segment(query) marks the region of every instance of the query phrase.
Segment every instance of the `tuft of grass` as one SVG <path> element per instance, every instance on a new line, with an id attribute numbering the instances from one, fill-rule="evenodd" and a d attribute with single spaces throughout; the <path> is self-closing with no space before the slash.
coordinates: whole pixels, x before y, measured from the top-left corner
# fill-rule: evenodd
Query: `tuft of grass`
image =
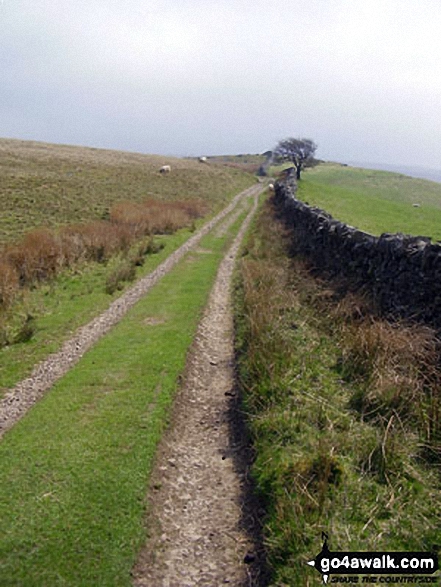
<path id="1" fill-rule="evenodd" d="M 123 287 L 123 282 L 131 282 L 135 279 L 136 275 L 136 265 L 128 260 L 125 260 L 116 267 L 107 277 L 105 290 L 107 294 L 112 294 L 116 291 L 120 291 Z"/>
<path id="2" fill-rule="evenodd" d="M 438 472 L 422 454 L 422 446 L 428 443 L 424 426 L 433 426 L 439 400 L 436 375 L 438 350 L 432 333 L 418 327 L 381 323 L 372 317 L 367 299 L 353 297 L 345 300 L 340 288 L 314 278 L 301 260 L 288 258 L 289 243 L 269 204 L 257 220 L 241 261 L 235 289 L 236 309 L 235 327 L 239 378 L 243 404 L 256 456 L 252 471 L 258 491 L 266 505 L 264 536 L 274 585 L 312 584 L 314 573 L 306 564 L 321 549 L 321 531 L 329 533 L 331 550 L 440 550 L 441 518 L 438 505 L 441 495 Z M 368 418 L 353 407 L 356 395 L 381 397 L 384 405 L 376 417 Z M 401 384 L 402 401 L 388 396 L 392 380 Z M 342 378 L 342 361 L 352 376 Z M 437 446 L 432 442 L 432 454 Z"/>
<path id="3" fill-rule="evenodd" d="M 0 307 L 9 307 L 15 298 L 19 290 L 19 275 L 16 269 L 9 263 L 0 260 Z"/>
<path id="4" fill-rule="evenodd" d="M 35 332 L 35 322 L 34 318 L 31 314 L 27 314 L 23 323 L 14 338 L 14 343 L 16 344 L 25 343 L 31 340 Z"/>
<path id="5" fill-rule="evenodd" d="M 140 243 L 132 249 L 134 250 L 128 254 L 128 258 L 131 264 L 135 265 L 137 267 L 141 267 L 144 263 L 147 255 L 152 254 L 157 254 L 164 248 L 165 244 L 157 240 L 155 241 L 151 236 L 148 239 Z"/>
<path id="6" fill-rule="evenodd" d="M 136 273 L 137 267 L 143 267 L 147 255 L 152 254 L 156 254 L 164 248 L 164 243 L 155 242 L 151 236 L 146 240 L 134 246 L 110 271 L 107 275 L 105 287 L 106 293 L 112 295 L 117 291 L 121 291 L 124 287 L 124 283 L 131 282 L 136 278 Z"/>
<path id="7" fill-rule="evenodd" d="M 338 362 L 338 369 L 344 379 L 357 383 L 349 405 L 359 413 L 362 419 L 378 421 L 385 425 L 395 420 L 395 424 L 415 433 L 424 447 L 426 455 L 431 460 L 441 460 L 441 375 L 439 363 L 440 355 L 440 342 L 433 330 L 423 325 L 415 324 L 392 323 L 372 317 L 356 324 L 340 326 L 339 332 L 341 353 Z"/>

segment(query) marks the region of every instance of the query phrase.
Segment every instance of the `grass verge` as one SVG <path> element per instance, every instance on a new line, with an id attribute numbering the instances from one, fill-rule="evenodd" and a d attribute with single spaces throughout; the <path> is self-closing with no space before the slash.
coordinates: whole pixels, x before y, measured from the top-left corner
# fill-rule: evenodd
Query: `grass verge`
<path id="1" fill-rule="evenodd" d="M 0 466 L 2 473 L 0 488 L 0 585 L 27 587 L 44 585 L 57 586 L 130 586 L 130 569 L 145 537 L 143 525 L 146 489 L 156 445 L 166 424 L 170 407 L 198 321 L 215 277 L 219 263 L 245 216 L 245 211 L 222 239 L 211 234 L 203 238 L 200 245 L 202 252 L 188 255 L 143 298 L 116 327 L 85 355 L 81 361 L 5 436 L 0 446 Z"/>
<path id="2" fill-rule="evenodd" d="M 288 259 L 286 237 L 281 226 L 272 216 L 272 208 L 265 208 L 256 222 L 240 265 L 236 290 L 236 326 L 239 375 L 244 407 L 256 453 L 252 471 L 258 491 L 266 504 L 264 533 L 269 563 L 273 573 L 272 586 L 319 585 L 321 579 L 317 572 L 305 564 L 321 550 L 321 531 L 329 533 L 331 550 L 356 551 L 439 551 L 441 547 L 440 478 L 436 460 L 426 458 L 423 448 L 426 433 L 422 422 L 434 422 L 437 416 L 426 417 L 431 394 L 437 396 L 435 403 L 439 408 L 439 388 L 436 377 L 428 375 L 434 339 L 429 334 L 383 325 L 385 333 L 379 334 L 380 326 L 368 327 L 375 323 L 355 300 L 343 302 L 328 285 L 312 278 L 301 261 Z M 422 339 L 427 341 L 427 352 L 421 347 L 422 356 L 413 357 L 412 344 L 421 344 Z"/>

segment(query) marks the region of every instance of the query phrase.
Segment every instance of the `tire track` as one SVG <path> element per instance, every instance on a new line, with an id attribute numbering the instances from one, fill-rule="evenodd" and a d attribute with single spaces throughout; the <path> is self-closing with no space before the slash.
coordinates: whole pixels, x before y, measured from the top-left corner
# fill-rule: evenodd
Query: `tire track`
<path id="1" fill-rule="evenodd" d="M 244 198 L 241 203 L 234 212 L 228 217 L 218 226 L 216 231 L 215 236 L 219 238 L 222 238 L 246 208 L 247 206 L 247 202 L 245 198 Z"/>
<path id="2" fill-rule="evenodd" d="M 160 444 L 151 481 L 149 513 L 147 522 L 150 536 L 133 571 L 133 587 L 191 587 L 214 586 L 226 584 L 237 586 L 258 584 L 251 576 L 249 563 L 258 558 L 253 538 L 245 528 L 243 521 L 248 515 L 244 508 L 244 497 L 247 478 L 245 468 L 237 463 L 243 458 L 244 445 L 234 430 L 231 411 L 235 392 L 233 330 L 230 287 L 236 257 L 242 240 L 257 206 L 258 198 L 256 194 L 253 207 L 222 262 L 187 362 L 185 378 L 175 402 L 172 423 Z"/>
<path id="3" fill-rule="evenodd" d="M 44 394 L 52 385 L 72 368 L 95 342 L 107 333 L 128 311 L 143 296 L 165 275 L 179 262 L 186 253 L 196 247 L 200 240 L 233 210 L 241 200 L 251 195 L 258 194 L 263 190 L 263 185 L 253 185 L 234 197 L 230 204 L 199 230 L 196 234 L 191 237 L 152 272 L 140 280 L 131 288 L 111 304 L 108 309 L 95 318 L 86 325 L 79 328 L 70 340 L 65 342 L 59 351 L 50 355 L 35 366 L 30 376 L 23 380 L 10 390 L 0 402 L 0 439 Z"/>

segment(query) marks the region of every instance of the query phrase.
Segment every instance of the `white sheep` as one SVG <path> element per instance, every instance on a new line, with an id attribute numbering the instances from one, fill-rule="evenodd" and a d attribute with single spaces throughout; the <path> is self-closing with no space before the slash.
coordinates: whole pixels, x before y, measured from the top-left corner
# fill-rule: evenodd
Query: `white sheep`
<path id="1" fill-rule="evenodd" d="M 413 203 L 413 205 L 412 203 L 413 207 L 418 208 L 422 205 L 418 203 Z"/>
<path id="2" fill-rule="evenodd" d="M 160 173 L 163 174 L 167 174 L 171 172 L 171 166 L 169 165 L 163 165 L 159 170 Z"/>
<path id="3" fill-rule="evenodd" d="M 268 183 L 268 188 L 270 191 L 274 191 L 275 187 L 274 188 L 274 184 L 270 183 L 269 185 Z"/>
<path id="4" fill-rule="evenodd" d="M 199 162 L 202 163 L 206 163 L 207 161 L 207 157 L 203 156 L 201 157 L 199 157 Z"/>

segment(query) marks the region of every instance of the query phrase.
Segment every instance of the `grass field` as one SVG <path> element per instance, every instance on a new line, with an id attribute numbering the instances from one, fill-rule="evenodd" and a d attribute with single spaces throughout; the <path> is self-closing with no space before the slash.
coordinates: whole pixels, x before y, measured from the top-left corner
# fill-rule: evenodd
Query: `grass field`
<path id="1" fill-rule="evenodd" d="M 187 256 L 106 336 L 6 435 L 0 446 L 0 467 L 2 471 L 0 486 L 0 585 L 11 587 L 50 585 L 129 587 L 131 583 L 130 571 L 145 536 L 143 525 L 146 489 L 155 448 L 167 422 L 167 415 L 186 359 L 186 355 L 221 259 L 250 207 L 250 203 L 223 237 L 210 234 L 201 240 L 200 251 Z"/>
<path id="2" fill-rule="evenodd" d="M 379 235 L 384 232 L 395 232 L 430 237 L 434 240 L 441 240 L 441 184 L 422 179 L 418 179 L 394 173 L 341 166 L 337 164 L 323 164 L 303 172 L 298 192 L 298 198 L 325 210 L 337 219 L 374 235 Z M 420 207 L 413 207 L 413 203 L 419 203 Z"/>
<path id="3" fill-rule="evenodd" d="M 334 291 L 331 284 L 313 278 L 303 263 L 294 259 L 282 226 L 272 216 L 271 206 L 267 205 L 255 223 L 240 264 L 236 289 L 236 322 L 238 367 L 243 403 L 256 455 L 252 470 L 257 489 L 266 506 L 263 531 L 274 586 L 320 585 L 320 575 L 305 564 L 318 554 L 322 546 L 322 530 L 329 534 L 331 551 L 440 551 L 441 531 L 439 461 L 441 456 L 440 379 L 436 339 L 427 329 L 390 324 L 372 318 L 367 302 Z"/>
<path id="4" fill-rule="evenodd" d="M 5 139 L 0 139 L 0 205 L 2 212 L 0 219 L 0 244 L 14 240 L 33 228 L 41 226 L 57 226 L 88 221 L 106 217 L 112 204 L 124 200 L 140 201 L 150 198 L 165 200 L 203 199 L 216 211 L 234 195 L 252 183 L 253 179 L 242 170 L 211 162 L 202 164 L 195 160 L 124 152 Z M 170 164 L 173 171 L 168 175 L 162 176 L 157 172 L 163 164 Z"/>

